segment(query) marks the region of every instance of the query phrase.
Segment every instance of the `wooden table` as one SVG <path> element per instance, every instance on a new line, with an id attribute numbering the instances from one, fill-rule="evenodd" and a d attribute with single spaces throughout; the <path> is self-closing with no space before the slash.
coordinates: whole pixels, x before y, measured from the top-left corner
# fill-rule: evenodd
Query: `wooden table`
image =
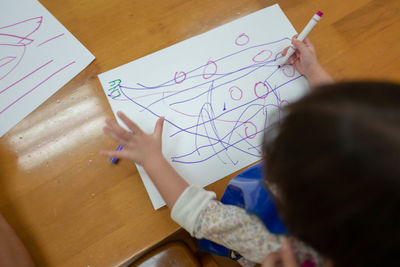
<path id="1" fill-rule="evenodd" d="M 277 1 L 261 0 L 112 0 L 94 0 L 90 1 L 68 0 L 41 0 L 42 4 L 82 42 L 96 57 L 95 61 L 30 115 L 0 139 L 0 210 L 22 239 L 38 266 L 104 266 L 117 265 L 141 253 L 178 229 L 178 225 L 171 221 L 167 207 L 154 211 L 134 164 L 123 160 L 117 165 L 109 164 L 108 160 L 99 156 L 98 151 L 103 148 L 113 148 L 117 145 L 102 133 L 103 120 L 113 115 L 97 78 L 98 74 L 216 27 L 276 3 L 280 5 L 298 31 L 302 28 L 316 10 L 321 9 L 326 13 L 323 19 L 310 36 L 316 47 L 321 61 L 337 80 L 374 78 L 400 81 L 400 2 L 396 0 L 362 0 L 350 1 L 308 0 L 304 1 L 288 0 Z M 220 196 L 230 176 L 208 187 Z"/>

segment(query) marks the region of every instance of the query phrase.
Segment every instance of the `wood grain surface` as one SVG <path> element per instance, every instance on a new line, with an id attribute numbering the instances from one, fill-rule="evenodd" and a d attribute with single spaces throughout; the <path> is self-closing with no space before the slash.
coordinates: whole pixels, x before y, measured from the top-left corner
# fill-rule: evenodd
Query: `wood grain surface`
<path id="1" fill-rule="evenodd" d="M 316 48 L 320 61 L 336 80 L 371 79 L 400 81 L 400 0 L 363 0 L 341 1 L 317 0 L 283 0 L 279 1 L 259 0 L 89 0 L 39 0 L 43 5 L 96 56 L 95 61 L 36 110 L 0 139 L 0 210 L 24 242 L 38 266 L 109 266 L 118 265 L 146 250 L 179 228 L 170 218 L 167 207 L 154 211 L 135 166 L 130 162 L 122 160 L 116 165 L 109 164 L 109 160 L 98 155 L 98 151 L 103 148 L 115 148 L 116 144 L 103 134 L 104 118 L 113 116 L 97 77 L 98 74 L 179 42 L 276 3 L 280 5 L 298 32 L 318 9 L 325 12 L 323 19 L 309 36 Z M 231 176 L 207 187 L 221 195 Z"/>

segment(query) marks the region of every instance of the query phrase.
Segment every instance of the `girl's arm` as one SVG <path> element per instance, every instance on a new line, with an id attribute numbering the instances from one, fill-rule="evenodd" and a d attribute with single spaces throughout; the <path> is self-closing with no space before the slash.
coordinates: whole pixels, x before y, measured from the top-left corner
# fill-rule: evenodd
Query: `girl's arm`
<path id="1" fill-rule="evenodd" d="M 156 123 L 154 131 L 151 135 L 144 132 L 122 112 L 118 112 L 117 115 L 131 131 L 130 133 L 118 125 L 113 119 L 106 119 L 107 126 L 103 129 L 106 134 L 124 147 L 119 151 L 104 150 L 99 153 L 104 156 L 129 159 L 143 167 L 157 188 L 171 210 L 177 199 L 188 186 L 187 182 L 178 174 L 162 155 L 161 141 L 164 119 L 162 116 Z"/>
<path id="2" fill-rule="evenodd" d="M 119 151 L 106 150 L 99 152 L 105 156 L 129 159 L 142 166 L 150 177 L 171 210 L 171 215 L 174 220 L 183 227 L 193 236 L 197 238 L 206 238 L 223 245 L 238 252 L 247 259 L 261 263 L 266 256 L 280 247 L 277 237 L 268 232 L 262 222 L 254 215 L 247 214 L 245 210 L 235 206 L 225 205 L 215 199 L 215 193 L 193 186 L 189 187 L 186 182 L 172 167 L 162 155 L 161 146 L 161 140 L 164 118 L 158 119 L 153 134 L 146 134 L 134 123 L 121 112 L 117 112 L 118 117 L 124 122 L 131 132 L 126 131 L 113 120 L 106 119 L 107 126 L 103 128 L 105 133 L 124 147 Z"/>
<path id="3" fill-rule="evenodd" d="M 170 209 L 172 209 L 176 201 L 182 193 L 188 186 L 187 182 L 183 179 L 167 161 L 162 155 L 157 156 L 159 157 L 154 157 L 154 160 L 143 166 L 147 173 L 151 178 L 153 182 L 157 188 Z"/>

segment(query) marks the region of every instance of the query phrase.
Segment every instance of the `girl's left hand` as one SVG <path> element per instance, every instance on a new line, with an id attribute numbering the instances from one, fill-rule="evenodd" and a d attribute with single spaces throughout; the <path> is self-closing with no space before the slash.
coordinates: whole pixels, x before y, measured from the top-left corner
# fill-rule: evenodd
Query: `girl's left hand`
<path id="1" fill-rule="evenodd" d="M 153 134 L 148 134 L 144 132 L 122 112 L 117 112 L 118 116 L 131 131 L 130 133 L 124 129 L 111 119 L 106 119 L 107 126 L 103 128 L 104 132 L 118 143 L 123 146 L 123 149 L 119 151 L 105 150 L 101 150 L 100 154 L 108 157 L 123 158 L 131 160 L 140 165 L 144 166 L 147 162 L 152 162 L 161 156 L 162 158 L 161 140 L 163 127 L 164 117 L 160 117 L 157 122 Z"/>

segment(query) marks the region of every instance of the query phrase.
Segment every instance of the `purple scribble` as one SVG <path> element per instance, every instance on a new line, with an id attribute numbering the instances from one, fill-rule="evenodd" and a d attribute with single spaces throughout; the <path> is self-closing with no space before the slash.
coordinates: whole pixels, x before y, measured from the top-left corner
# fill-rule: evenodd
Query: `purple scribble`
<path id="1" fill-rule="evenodd" d="M 273 121 L 279 120 L 282 106 L 286 105 L 288 101 L 282 98 L 279 90 L 284 86 L 298 79 L 303 76 L 293 70 L 293 74 L 291 67 L 278 68 L 277 60 L 281 57 L 282 48 L 286 46 L 290 38 L 284 38 L 277 41 L 250 46 L 216 59 L 210 60 L 199 66 L 190 70 L 171 70 L 171 79 L 161 83 L 151 85 L 138 82 L 133 86 L 127 86 L 120 80 L 116 80 L 110 83 L 108 97 L 115 101 L 126 100 L 138 107 L 140 112 L 148 113 L 158 118 L 163 115 L 160 110 L 168 109 L 176 115 L 173 120 L 166 118 L 165 122 L 171 125 L 173 130 L 168 137 L 172 139 L 182 134 L 193 139 L 192 146 L 185 148 L 186 152 L 171 156 L 171 161 L 183 164 L 194 164 L 207 161 L 213 158 L 217 159 L 223 164 L 237 164 L 239 160 L 232 152 L 237 151 L 252 157 L 261 158 L 260 142 L 258 136 L 263 133 Z M 246 45 L 250 39 L 244 32 L 234 41 L 237 46 Z"/>

